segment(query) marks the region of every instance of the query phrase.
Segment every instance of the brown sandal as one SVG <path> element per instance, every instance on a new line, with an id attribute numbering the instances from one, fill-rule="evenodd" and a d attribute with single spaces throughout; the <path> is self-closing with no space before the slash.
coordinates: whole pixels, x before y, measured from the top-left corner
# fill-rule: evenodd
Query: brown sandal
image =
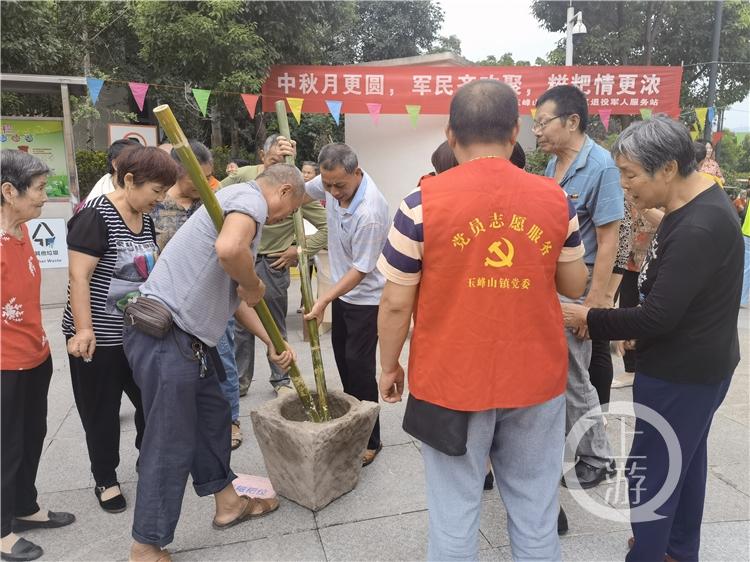
<path id="1" fill-rule="evenodd" d="M 262 517 L 271 513 L 277 510 L 279 506 L 279 501 L 275 498 L 257 498 L 243 497 L 247 502 L 241 513 L 233 520 L 225 524 L 218 524 L 215 519 L 212 524 L 215 530 L 223 530 L 234 526 L 250 519 Z"/>

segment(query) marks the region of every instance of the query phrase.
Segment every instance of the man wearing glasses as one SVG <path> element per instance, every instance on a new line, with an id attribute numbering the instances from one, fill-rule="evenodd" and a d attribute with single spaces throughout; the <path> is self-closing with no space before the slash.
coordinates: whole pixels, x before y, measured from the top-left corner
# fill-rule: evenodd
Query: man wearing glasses
<path id="1" fill-rule="evenodd" d="M 532 128 L 541 150 L 552 155 L 544 174 L 551 177 L 563 188 L 576 207 L 585 251 L 584 260 L 590 271 L 590 278 L 583 302 L 588 306 L 612 308 L 617 286 L 611 278 L 617 250 L 619 224 L 624 215 L 624 199 L 618 170 L 608 151 L 597 144 L 585 133 L 588 121 L 587 101 L 583 93 L 576 87 L 565 85 L 549 89 L 537 100 L 537 110 Z M 609 401 L 609 390 L 612 380 L 612 364 L 608 341 L 588 341 L 585 333 L 576 333 L 566 330 L 569 354 L 568 384 L 566 394 L 566 434 L 582 416 Z M 590 416 L 592 426 L 577 443 L 575 472 L 577 484 L 570 473 L 564 478 L 570 486 L 592 488 L 616 471 L 602 416 Z"/>

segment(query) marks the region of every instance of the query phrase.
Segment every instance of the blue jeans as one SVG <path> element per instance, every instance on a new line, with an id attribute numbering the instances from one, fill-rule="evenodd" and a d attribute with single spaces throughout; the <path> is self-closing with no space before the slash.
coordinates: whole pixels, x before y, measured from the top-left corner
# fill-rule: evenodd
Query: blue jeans
<path id="1" fill-rule="evenodd" d="M 191 348 L 193 337 L 175 327 L 162 339 L 152 337 L 126 325 L 123 332 L 123 346 L 137 385 L 140 387 L 146 426 L 140 452 L 139 475 L 132 533 L 137 542 L 163 547 L 172 542 L 179 518 L 188 475 L 192 476 L 194 489 L 200 497 L 220 492 L 236 478 L 230 467 L 230 408 L 220 388 L 215 368 L 208 358 L 208 372 L 202 378 L 200 365 Z"/>
<path id="2" fill-rule="evenodd" d="M 490 458 L 498 487 L 508 515 L 508 530 L 514 560 L 561 560 L 561 554 L 557 528 L 559 508 L 559 479 L 562 468 L 565 422 L 565 396 L 561 395 L 544 403 L 524 408 L 488 410 L 472 413 L 469 418 L 467 452 L 461 456 L 449 456 L 423 443 L 421 449 L 424 462 L 429 518 L 428 560 L 476 560 L 478 553 L 478 535 L 483 485 L 486 474 L 486 459 Z"/>
<path id="3" fill-rule="evenodd" d="M 750 237 L 746 236 L 743 236 L 744 244 L 744 268 L 742 289 L 741 296 L 741 305 L 746 306 L 750 303 Z"/>
<path id="4" fill-rule="evenodd" d="M 226 379 L 220 383 L 221 389 L 225 396 L 231 407 L 232 422 L 239 420 L 239 385 L 238 374 L 234 351 L 235 350 L 234 341 L 235 321 L 233 317 L 229 322 L 224 335 L 218 342 L 217 347 L 224 369 L 226 375 Z"/>
<path id="5" fill-rule="evenodd" d="M 636 371 L 633 388 L 633 399 L 636 421 L 633 442 L 626 468 L 629 479 L 629 496 L 631 509 L 648 501 L 656 495 L 664 485 L 670 465 L 670 460 L 664 439 L 658 430 L 641 418 L 638 407 L 646 406 L 656 411 L 667 421 L 676 434 L 682 458 L 681 470 L 676 488 L 656 512 L 661 520 L 631 523 L 635 541 L 634 547 L 627 555 L 626 562 L 650 562 L 663 561 L 665 552 L 680 562 L 691 562 L 699 559 L 701 521 L 703 513 L 707 472 L 707 439 L 714 413 L 724 399 L 731 381 L 731 375 L 718 384 L 684 384 L 666 381 Z"/>

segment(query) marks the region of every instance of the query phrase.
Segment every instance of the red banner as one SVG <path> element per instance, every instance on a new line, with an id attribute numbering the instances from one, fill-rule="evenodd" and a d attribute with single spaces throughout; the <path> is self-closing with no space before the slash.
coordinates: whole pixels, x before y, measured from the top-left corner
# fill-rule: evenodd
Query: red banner
<path id="1" fill-rule="evenodd" d="M 304 111 L 312 113 L 328 113 L 327 99 L 343 102 L 341 113 L 369 114 L 368 104 L 381 104 L 381 114 L 406 114 L 406 105 L 421 105 L 421 114 L 448 114 L 451 97 L 462 84 L 481 78 L 497 79 L 510 85 L 518 94 L 520 113 L 529 114 L 539 96 L 546 90 L 556 85 L 569 84 L 579 87 L 587 96 L 591 114 L 597 114 L 599 108 L 610 109 L 612 114 L 640 114 L 640 109 L 649 108 L 655 113 L 665 113 L 677 118 L 679 114 L 679 103 L 682 67 L 626 66 L 534 67 L 437 67 L 423 66 L 389 67 L 369 66 L 284 66 L 273 66 L 271 72 L 263 87 L 263 111 L 273 112 L 275 101 L 291 97 L 304 99 Z"/>

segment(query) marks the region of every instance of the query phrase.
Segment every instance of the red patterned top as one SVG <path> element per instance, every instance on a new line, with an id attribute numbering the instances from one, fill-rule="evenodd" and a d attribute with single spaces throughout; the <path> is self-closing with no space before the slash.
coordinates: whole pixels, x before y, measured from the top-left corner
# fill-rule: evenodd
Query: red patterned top
<path id="1" fill-rule="evenodd" d="M 41 278 L 41 270 L 30 239 L 26 225 L 21 225 L 22 236 L 20 240 L 0 229 L 0 251 L 1 271 L 0 302 L 1 309 L 0 332 L 0 367 L 4 370 L 27 370 L 37 367 L 45 361 L 50 352 L 48 341 L 42 323 L 40 300 Z"/>

